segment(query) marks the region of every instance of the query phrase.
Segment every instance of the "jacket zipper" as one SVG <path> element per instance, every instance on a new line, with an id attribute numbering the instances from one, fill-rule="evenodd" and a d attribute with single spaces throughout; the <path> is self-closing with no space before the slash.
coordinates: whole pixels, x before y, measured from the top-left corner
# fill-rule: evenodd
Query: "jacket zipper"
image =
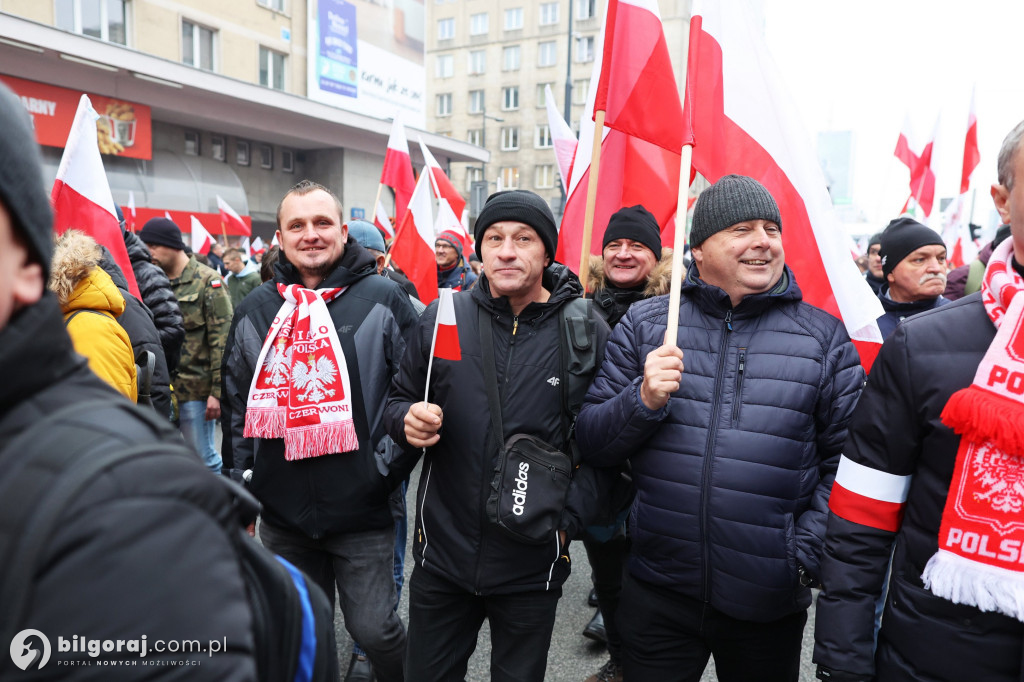
<path id="1" fill-rule="evenodd" d="M 702 467 L 701 501 L 700 510 L 700 523 L 702 562 L 702 599 L 706 602 L 710 602 L 710 579 L 707 508 L 715 440 L 716 440 L 718 419 L 721 406 L 721 391 L 715 391 L 714 396 L 713 409 L 706 443 Z M 732 310 L 728 310 L 725 319 L 725 330 L 719 352 L 719 360 L 715 384 L 718 385 L 724 373 L 729 337 L 732 331 Z"/>
<path id="2" fill-rule="evenodd" d="M 742 406 L 742 390 L 744 378 L 745 362 L 745 354 L 746 348 L 739 348 L 737 379 L 734 395 L 733 426 L 738 425 Z"/>

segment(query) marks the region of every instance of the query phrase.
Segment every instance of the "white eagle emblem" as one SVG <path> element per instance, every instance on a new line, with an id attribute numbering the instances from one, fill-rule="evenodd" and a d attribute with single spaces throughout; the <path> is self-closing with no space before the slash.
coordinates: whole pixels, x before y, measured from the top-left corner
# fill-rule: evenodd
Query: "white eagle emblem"
<path id="1" fill-rule="evenodd" d="M 1018 514 L 1024 509 L 1024 471 L 1020 457 L 1000 451 L 989 443 L 976 448 L 971 462 L 973 475 L 977 483 L 985 489 L 974 494 L 975 500 L 988 502 L 995 511 Z"/>
<path id="2" fill-rule="evenodd" d="M 310 402 L 318 402 L 327 397 L 331 397 L 337 392 L 333 389 L 328 389 L 324 387 L 333 381 L 337 371 L 333 362 L 325 356 L 316 357 L 310 353 L 308 357 L 308 365 L 301 361 L 296 363 L 292 372 L 292 378 L 294 387 L 299 390 L 306 388 L 306 393 L 297 396 L 298 400 Z"/>
<path id="3" fill-rule="evenodd" d="M 264 364 L 269 374 L 268 383 L 273 386 L 278 387 L 287 383 L 289 375 L 289 367 L 291 362 L 292 352 L 292 347 L 288 346 L 284 352 L 281 352 L 280 348 L 285 346 L 282 344 L 273 344 L 269 350 Z"/>

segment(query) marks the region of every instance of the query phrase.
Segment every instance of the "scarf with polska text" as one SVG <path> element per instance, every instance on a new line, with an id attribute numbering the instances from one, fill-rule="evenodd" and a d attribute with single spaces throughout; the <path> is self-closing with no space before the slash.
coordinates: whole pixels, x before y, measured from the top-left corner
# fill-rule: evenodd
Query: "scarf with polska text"
<path id="1" fill-rule="evenodd" d="M 247 400 L 244 437 L 285 439 L 285 460 L 290 461 L 355 450 L 359 447 L 352 415 L 350 382 L 344 353 L 326 303 L 340 296 L 348 287 L 312 290 L 296 285 L 277 284 L 277 288 L 284 302 L 274 319 L 261 350 Z"/>
<path id="2" fill-rule="evenodd" d="M 1024 279 L 1013 268 L 1013 239 L 1006 239 L 995 249 L 986 268 L 982 284 L 983 304 L 998 330 L 979 366 L 971 386 L 953 393 L 940 418 L 961 437 L 940 527 L 937 553 L 930 558 L 922 574 L 923 585 L 932 592 L 955 603 L 974 606 L 983 611 L 996 611 L 1024 622 L 1024 296 L 1017 295 L 1024 287 Z"/>

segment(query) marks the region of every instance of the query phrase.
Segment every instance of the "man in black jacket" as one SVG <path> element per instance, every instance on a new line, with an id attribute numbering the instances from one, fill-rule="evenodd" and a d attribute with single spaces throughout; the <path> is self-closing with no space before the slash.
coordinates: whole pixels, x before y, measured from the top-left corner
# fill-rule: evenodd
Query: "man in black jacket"
<path id="1" fill-rule="evenodd" d="M 296 185 L 283 197 L 278 210 L 278 237 L 281 248 L 274 279 L 251 292 L 236 309 L 225 351 L 223 376 L 228 404 L 234 464 L 262 504 L 260 534 L 264 544 L 308 573 L 324 589 L 333 605 L 336 584 L 347 630 L 368 654 L 378 681 L 402 681 L 406 631 L 394 610 L 396 599 L 393 564 L 395 527 L 388 496 L 409 472 L 393 472 L 394 444 L 384 431 L 383 414 L 388 388 L 416 319 L 408 298 L 396 283 L 377 275 L 375 259 L 354 240 L 343 225 L 341 203 L 331 190 L 307 180 Z"/>
<path id="2" fill-rule="evenodd" d="M 883 345 L 853 419 L 831 497 L 821 576 L 824 588 L 818 601 L 814 653 L 819 678 L 844 682 L 971 680 L 1018 682 L 1024 674 L 1024 615 L 1021 611 L 1021 441 L 1022 410 L 1019 401 L 1024 367 L 1020 361 L 1021 298 L 1024 283 L 1024 121 L 1005 138 L 998 156 L 998 182 L 991 191 L 1001 221 L 1011 226 L 1011 237 L 995 249 L 987 266 L 980 292 L 904 321 Z M 876 652 L 874 636 L 874 607 L 882 592 L 891 555 L 891 571 Z M 1009 331 L 1010 347 L 1002 342 Z"/>
<path id="3" fill-rule="evenodd" d="M 426 455 L 418 490 L 414 553 L 417 562 L 410 581 L 408 679 L 426 681 L 463 679 L 484 618 L 489 619 L 492 642 L 491 679 L 495 682 L 536 682 L 543 681 L 557 603 L 570 568 L 567 539 L 576 535 L 589 515 L 578 486 L 571 487 L 555 531 L 535 545 L 517 539 L 489 520 L 488 501 L 502 443 L 513 434 L 529 434 L 564 452 L 569 452 L 569 417 L 564 390 L 574 382 L 563 371 L 561 356 L 561 309 L 583 293 L 578 280 L 566 267 L 553 263 L 557 237 L 554 220 L 544 200 L 532 192 L 513 190 L 490 196 L 475 225 L 476 247 L 485 268 L 474 289 L 453 294 L 461 360 L 433 358 L 428 402 L 424 401 L 427 371 L 438 304 L 433 302 L 424 312 L 395 379 L 386 414 L 387 430 L 403 450 L 403 469 L 411 469 L 425 448 Z M 493 340 L 494 367 L 489 368 L 498 382 L 502 432 L 489 437 L 491 414 L 482 356 L 488 336 Z M 588 321 L 597 362 L 602 357 L 608 329 L 592 309 Z M 528 487 L 543 471 L 537 466 L 523 474 L 521 488 L 534 495 L 541 482 Z M 577 369 L 588 382 L 594 367 Z"/>
<path id="4" fill-rule="evenodd" d="M 916 314 L 944 305 L 949 301 L 941 295 L 946 285 L 946 247 L 940 235 L 930 228 L 910 218 L 904 217 L 893 220 L 882 233 L 881 242 L 882 269 L 885 283 L 878 292 L 878 297 L 885 312 L 876 320 L 883 338 L 887 338 L 901 321 Z"/>

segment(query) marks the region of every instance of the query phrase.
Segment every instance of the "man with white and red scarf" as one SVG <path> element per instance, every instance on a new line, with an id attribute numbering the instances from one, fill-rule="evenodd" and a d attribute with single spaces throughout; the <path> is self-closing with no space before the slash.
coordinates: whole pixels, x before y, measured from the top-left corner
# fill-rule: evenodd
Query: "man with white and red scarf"
<path id="1" fill-rule="evenodd" d="M 379 681 L 404 680 L 405 629 L 394 610 L 396 598 L 393 574 L 394 524 L 388 496 L 408 473 L 390 470 L 395 445 L 385 433 L 382 418 L 390 381 L 405 350 L 406 336 L 418 321 L 407 296 L 396 283 L 377 275 L 375 258 L 347 235 L 339 199 L 327 188 L 305 180 L 287 192 L 278 209 L 278 239 L 282 250 L 273 279 L 249 294 L 236 310 L 227 344 L 223 371 L 234 462 L 243 479 L 262 504 L 260 538 L 268 548 L 305 570 L 325 590 L 333 605 L 336 583 L 346 627 L 367 653 Z"/>
<path id="2" fill-rule="evenodd" d="M 842 681 L 870 680 L 983 680 L 991 682 L 1024 680 L 1024 294 L 1024 161 L 1024 121 L 1006 137 L 998 157 L 998 182 L 991 191 L 999 215 L 1013 234 L 994 251 L 986 269 L 981 292 L 905 320 L 886 341 L 874 365 L 856 411 L 832 492 L 822 571 L 823 591 L 818 601 L 814 655 L 819 679 Z M 875 650 L 873 638 L 874 605 L 888 579 L 888 595 Z M 891 552 L 891 576 L 885 574 Z"/>

